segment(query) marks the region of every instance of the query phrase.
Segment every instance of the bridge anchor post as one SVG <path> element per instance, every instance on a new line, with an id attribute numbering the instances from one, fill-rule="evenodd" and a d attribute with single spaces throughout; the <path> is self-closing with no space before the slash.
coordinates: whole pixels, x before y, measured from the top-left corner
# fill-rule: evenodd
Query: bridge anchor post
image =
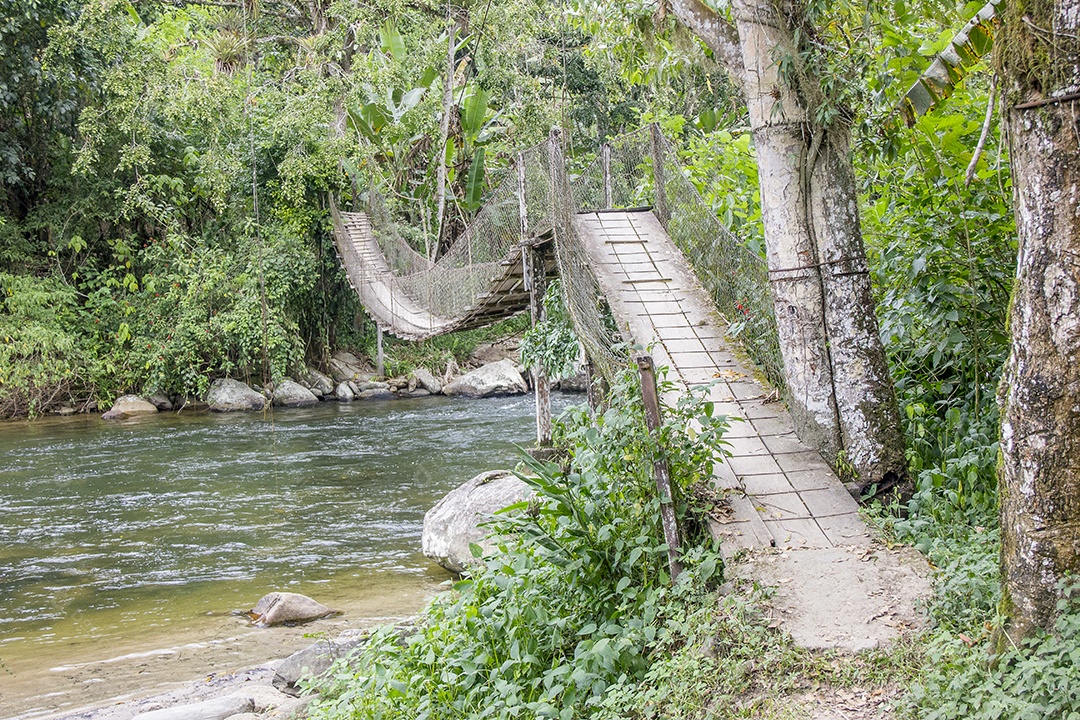
<path id="1" fill-rule="evenodd" d="M 523 155 L 519 153 L 517 157 L 517 167 L 520 237 L 523 281 L 530 297 L 530 307 L 531 323 L 533 327 L 546 318 L 543 302 L 547 287 L 546 261 L 543 251 L 529 243 L 529 232 L 525 168 Z M 531 370 L 535 396 L 537 435 L 537 447 L 550 447 L 552 443 L 552 418 L 550 394 L 550 385 L 546 372 L 538 365 Z"/>
<path id="2" fill-rule="evenodd" d="M 546 267 L 544 251 L 531 246 L 527 251 L 528 266 L 524 269 L 529 281 L 530 306 L 531 320 L 534 327 L 546 319 L 543 301 L 547 286 Z M 547 374 L 541 366 L 537 365 L 532 371 L 535 396 L 538 446 L 547 447 L 552 445 L 552 420 L 550 383 Z"/>

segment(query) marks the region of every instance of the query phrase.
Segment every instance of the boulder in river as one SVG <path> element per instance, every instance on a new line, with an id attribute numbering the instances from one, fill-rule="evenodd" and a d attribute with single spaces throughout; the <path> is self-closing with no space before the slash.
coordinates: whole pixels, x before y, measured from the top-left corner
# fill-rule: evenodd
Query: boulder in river
<path id="1" fill-rule="evenodd" d="M 452 573 L 462 573 L 468 565 L 477 563 L 470 550 L 470 543 L 479 544 L 486 552 L 492 549 L 493 543 L 485 538 L 489 530 L 479 526 L 491 518 L 492 514 L 508 506 L 529 498 L 532 492 L 530 487 L 511 473 L 500 470 L 482 473 L 450 492 L 425 514 L 422 535 L 422 553 Z"/>
<path id="2" fill-rule="evenodd" d="M 261 411 L 265 405 L 265 398 L 240 381 L 228 378 L 222 378 L 213 381 L 207 395 L 207 402 L 211 411 L 218 412 L 245 411 Z"/>
<path id="3" fill-rule="evenodd" d="M 146 399 L 160 411 L 165 412 L 173 410 L 173 403 L 168 397 L 160 393 L 155 393 Z"/>
<path id="4" fill-rule="evenodd" d="M 432 394 L 440 394 L 442 391 L 442 384 L 428 369 L 421 367 L 413 369 L 412 376 L 415 380 L 417 385 Z"/>
<path id="5" fill-rule="evenodd" d="M 137 395 L 125 395 L 117 399 L 110 410 L 103 414 L 102 418 L 107 420 L 114 419 L 124 419 L 140 415 L 150 414 L 154 414 L 158 412 L 158 408 L 153 404 L 147 400 Z"/>
<path id="6" fill-rule="evenodd" d="M 343 402 L 350 402 L 356 399 L 356 395 L 351 382 L 342 382 L 337 385 L 334 394 L 336 400 Z"/>
<path id="7" fill-rule="evenodd" d="M 451 396 L 482 397 L 527 393 L 528 387 L 515 362 L 509 358 L 480 367 L 454 380 L 442 388 L 444 394 Z"/>
<path id="8" fill-rule="evenodd" d="M 273 395 L 273 405 L 292 408 L 301 407 L 309 407 L 318 404 L 319 400 L 311 391 L 290 379 L 285 379 L 275 387 Z"/>
<path id="9" fill-rule="evenodd" d="M 373 388 L 371 389 L 361 390 L 358 396 L 360 400 L 386 400 L 395 398 L 395 394 L 391 390 L 384 388 Z"/>
<path id="10" fill-rule="evenodd" d="M 299 623 L 321 618 L 335 613 L 332 609 L 302 594 L 286 592 L 272 592 L 262 597 L 253 609 L 247 613 L 258 627 L 267 627 L 287 623 Z"/>
<path id="11" fill-rule="evenodd" d="M 316 396 L 324 396 L 332 394 L 335 388 L 335 383 L 330 377 L 311 367 L 307 367 L 304 373 L 300 379 Z"/>

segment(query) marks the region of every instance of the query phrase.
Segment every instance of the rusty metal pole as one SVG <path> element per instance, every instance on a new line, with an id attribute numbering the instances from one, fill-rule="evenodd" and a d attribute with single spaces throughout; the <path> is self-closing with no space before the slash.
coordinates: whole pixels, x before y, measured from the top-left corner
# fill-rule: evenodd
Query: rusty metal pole
<path id="1" fill-rule="evenodd" d="M 654 463 L 654 474 L 661 510 L 662 523 L 668 551 L 668 559 L 671 578 L 673 583 L 683 569 L 679 556 L 680 547 L 679 533 L 671 489 L 670 473 L 666 463 L 658 458 Z M 655 376 L 653 360 L 648 354 L 641 354 L 635 357 L 639 370 L 646 423 L 650 433 L 659 439 L 659 432 L 661 425 L 660 408 Z"/>

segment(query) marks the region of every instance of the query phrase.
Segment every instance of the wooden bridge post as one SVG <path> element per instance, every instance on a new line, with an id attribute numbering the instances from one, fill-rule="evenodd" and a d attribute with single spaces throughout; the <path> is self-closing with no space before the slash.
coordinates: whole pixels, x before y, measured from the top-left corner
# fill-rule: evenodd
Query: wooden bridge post
<path id="1" fill-rule="evenodd" d="M 377 363 L 376 372 L 379 377 L 385 377 L 385 360 L 383 339 L 384 332 L 381 326 L 377 326 Z"/>
<path id="2" fill-rule="evenodd" d="M 605 142 L 602 146 L 601 153 L 601 157 L 603 184 L 603 209 L 611 209 L 613 206 L 613 199 L 611 169 L 610 163 L 611 159 L 611 144 Z"/>
<path id="3" fill-rule="evenodd" d="M 679 557 L 680 548 L 679 533 L 671 489 L 669 468 L 664 461 L 657 459 L 654 463 L 654 475 L 661 508 L 662 523 L 668 551 L 669 570 L 673 584 L 683 569 Z M 651 434 L 658 440 L 661 426 L 660 408 L 655 376 L 653 360 L 650 355 L 643 353 L 635 357 L 639 370 L 646 423 Z"/>
<path id="4" fill-rule="evenodd" d="M 650 126 L 651 136 L 651 152 L 653 163 L 653 169 L 655 190 L 654 213 L 666 229 L 670 217 L 665 188 L 663 138 L 658 124 L 652 122 Z"/>
<path id="5" fill-rule="evenodd" d="M 533 327 L 545 319 L 543 300 L 546 289 L 546 264 L 543 252 L 531 244 L 529 233 L 526 188 L 526 175 L 523 155 L 519 153 L 517 159 L 518 194 L 519 208 L 520 240 L 522 259 L 523 282 L 530 295 L 530 309 L 531 323 Z M 543 447 L 550 446 L 552 441 L 552 418 L 550 392 L 550 384 L 546 373 L 540 365 L 531 369 L 535 396 L 537 435 L 537 445 Z"/>

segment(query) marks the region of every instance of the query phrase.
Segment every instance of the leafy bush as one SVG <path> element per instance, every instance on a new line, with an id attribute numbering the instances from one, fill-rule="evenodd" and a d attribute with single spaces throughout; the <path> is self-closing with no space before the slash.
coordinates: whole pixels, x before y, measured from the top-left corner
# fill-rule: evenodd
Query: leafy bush
<path id="1" fill-rule="evenodd" d="M 1041 633 L 991 660 L 980 645 L 972 648 L 952 637 L 942 637 L 930 650 L 931 669 L 923 682 L 915 686 L 903 709 L 905 716 L 922 720 L 943 720 L 955 718 L 970 720 L 1041 720 L 1045 718 L 1080 720 L 1080 583 L 1071 580 L 1059 586 L 1062 596 L 1057 606 L 1059 615 L 1052 633 Z"/>
<path id="2" fill-rule="evenodd" d="M 52 402 L 67 400 L 80 393 L 88 382 L 84 352 L 78 336 L 73 330 L 77 311 L 76 294 L 74 289 L 54 278 L 38 278 L 0 273 L 0 418 L 37 414 Z"/>
<path id="3" fill-rule="evenodd" d="M 379 630 L 355 657 L 336 663 L 330 684 L 309 710 L 313 718 L 583 717 L 595 714 L 613 685 L 631 685 L 646 676 L 652 654 L 686 633 L 685 619 L 708 598 L 721 568 L 718 554 L 699 542 L 689 545 L 681 556 L 687 568 L 672 587 L 666 570 L 667 552 L 659 521 L 659 502 L 650 490 L 652 461 L 662 454 L 682 487 L 709 471 L 720 449 L 718 441 L 726 423 L 698 395 L 669 410 L 660 442 L 646 433 L 633 375 L 616 382 L 614 408 L 596 419 L 580 408 L 561 421 L 560 439 L 571 456 L 567 468 L 528 459 L 521 477 L 537 491 L 534 499 L 513 508 L 493 527 L 503 539 L 499 551 L 486 558 L 481 568 L 428 606 L 413 634 L 402 641 L 392 628 Z M 691 420 L 703 427 L 695 441 L 685 433 Z"/>
<path id="4" fill-rule="evenodd" d="M 574 331 L 571 319 L 563 301 L 561 282 L 557 279 L 548 286 L 543 301 L 546 317 L 544 321 L 538 323 L 525 333 L 520 344 L 521 361 L 528 368 L 542 368 L 550 380 L 555 381 L 571 376 L 576 370 L 580 357 L 580 346 Z"/>

